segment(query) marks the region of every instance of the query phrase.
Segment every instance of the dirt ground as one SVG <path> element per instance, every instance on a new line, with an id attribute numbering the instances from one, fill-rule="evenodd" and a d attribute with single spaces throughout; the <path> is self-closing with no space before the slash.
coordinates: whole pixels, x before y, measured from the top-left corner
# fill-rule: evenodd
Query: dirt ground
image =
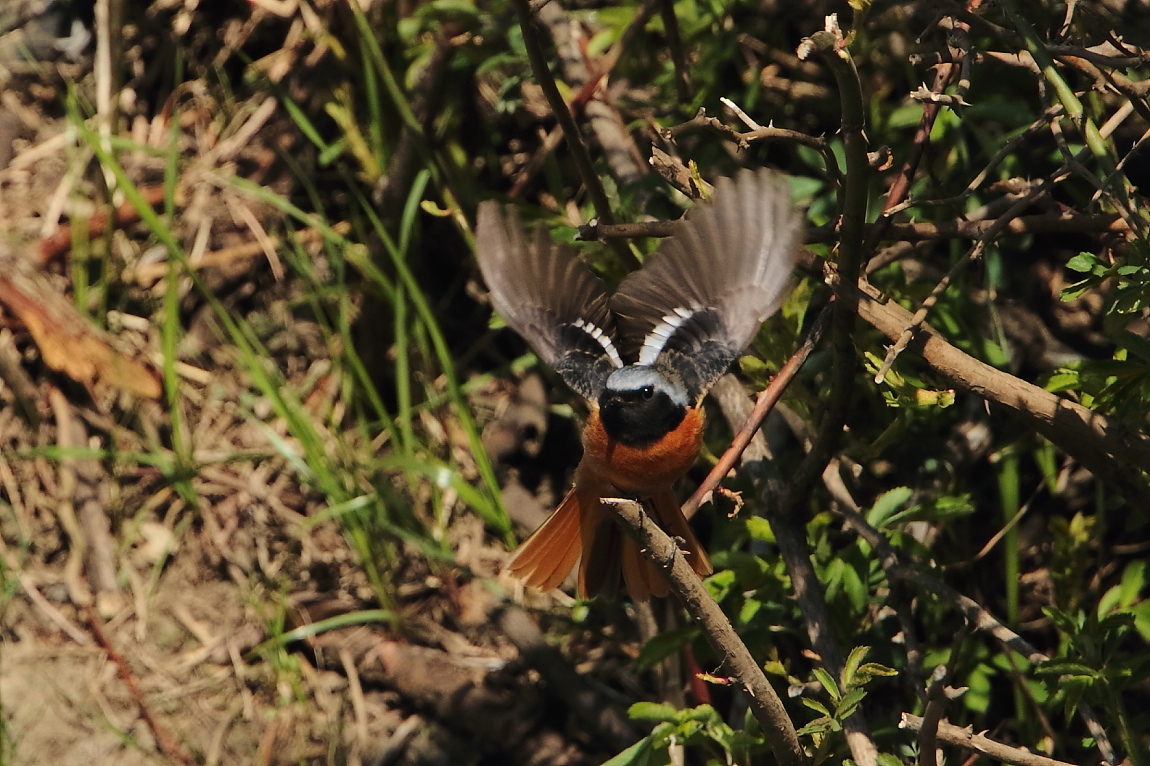
<path id="1" fill-rule="evenodd" d="M 71 21 L 28 1 L 0 32 L 2 86 L 0 188 L 0 621 L 0 764 L 372 764 L 585 763 L 600 761 L 636 741 L 621 697 L 606 687 L 641 688 L 629 662 L 637 644 L 608 621 L 570 630 L 562 652 L 546 641 L 535 618 L 501 604 L 481 579 L 496 577 L 507 553 L 476 518 L 457 519 L 450 528 L 458 565 L 477 576 L 430 570 L 423 556 L 400 553 L 399 603 L 384 615 L 352 542 L 284 455 L 285 424 L 259 396 L 224 334 L 187 279 L 178 285 L 181 320 L 177 400 L 161 401 L 156 362 L 163 336 L 155 309 L 165 294 L 163 250 L 121 195 L 109 226 L 102 176 L 65 103 L 92 104 L 92 44 L 65 53 L 59 43 Z M 175 129 L 183 169 L 170 231 L 183 249 L 203 259 L 196 267 L 207 288 L 231 310 L 262 327 L 274 362 L 322 421 L 334 405 L 330 357 L 319 329 L 288 306 L 299 295 L 264 242 L 280 223 L 280 214 L 217 181 L 238 175 L 286 196 L 293 184 L 274 153 L 299 147 L 298 130 L 257 94 L 238 106 L 226 140 L 217 135 L 220 106 L 194 78 L 159 104 L 148 102 L 172 41 L 225 62 L 240 49 L 290 86 L 289 71 L 323 62 L 323 51 L 290 45 L 319 20 L 301 13 L 195 11 L 195 4 L 156 3 L 146 17 L 156 23 L 127 33 L 125 68 L 134 75 L 120 99 L 121 125 L 142 150 L 119 154 L 127 179 L 162 208 L 165 146 Z M 479 410 L 505 409 L 515 392 L 497 384 L 476 394 Z M 551 497 L 545 492 L 519 498 L 539 516 Z M 78 280 L 90 277 L 105 292 L 78 298 Z M 92 261 L 76 262 L 90 240 L 103 250 Z M 571 669 L 596 667 L 596 686 Z M 318 243 L 305 241 L 310 256 L 323 263 Z M 182 438 L 187 466 L 169 445 Z M 603 632 L 615 633 L 610 649 L 600 646 Z M 178 100 L 179 122 L 168 121 Z"/>

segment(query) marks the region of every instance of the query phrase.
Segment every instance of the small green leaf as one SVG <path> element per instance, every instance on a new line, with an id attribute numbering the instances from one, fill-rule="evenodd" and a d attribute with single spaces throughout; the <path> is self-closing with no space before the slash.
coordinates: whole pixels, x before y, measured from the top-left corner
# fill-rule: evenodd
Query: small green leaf
<path id="1" fill-rule="evenodd" d="M 823 668 L 815 668 L 811 671 L 815 677 L 831 697 L 836 702 L 840 699 L 841 695 L 839 688 L 831 675 Z"/>
<path id="2" fill-rule="evenodd" d="M 673 706 L 665 704 L 642 701 L 632 704 L 628 710 L 628 716 L 634 720 L 644 720 L 670 722 L 675 720 L 677 711 Z"/>
<path id="3" fill-rule="evenodd" d="M 836 706 L 834 713 L 835 718 L 840 720 L 844 719 L 853 713 L 860 703 L 866 696 L 867 692 L 864 688 L 856 687 L 846 692 Z"/>
<path id="4" fill-rule="evenodd" d="M 866 646 L 858 646 L 853 648 L 844 664 L 841 674 L 842 685 L 846 688 L 850 688 L 853 684 L 855 675 L 859 667 L 869 652 L 870 647 Z"/>
<path id="5" fill-rule="evenodd" d="M 796 734 L 800 736 L 805 736 L 815 734 L 822 734 L 841 730 L 841 724 L 832 718 L 826 717 L 821 717 L 810 722 L 798 730 Z"/>
<path id="6" fill-rule="evenodd" d="M 775 543 L 775 536 L 768 521 L 762 517 L 756 516 L 748 516 L 745 520 L 745 528 L 752 539 L 760 542 Z"/>
<path id="7" fill-rule="evenodd" d="M 800 701 L 803 705 L 826 717 L 830 717 L 831 713 L 827 707 L 817 700 L 806 697 L 801 697 Z"/>
<path id="8" fill-rule="evenodd" d="M 1067 261 L 1066 268 L 1081 273 L 1090 273 L 1098 263 L 1098 257 L 1092 253 L 1086 252 L 1081 252 Z"/>
<path id="9" fill-rule="evenodd" d="M 677 652 L 685 645 L 691 642 L 699 633 L 698 627 L 694 624 L 689 623 L 667 631 L 657 634 L 643 645 L 636 660 L 636 669 L 640 671 L 646 671 L 665 658 Z"/>
<path id="10" fill-rule="evenodd" d="M 896 487 L 881 494 L 874 502 L 871 508 L 866 515 L 867 520 L 873 527 L 882 528 L 884 522 L 909 501 L 914 492 L 909 487 Z"/>
<path id="11" fill-rule="evenodd" d="M 876 663 L 865 663 L 859 667 L 855 679 L 864 684 L 876 677 L 893 677 L 898 675 L 898 671 L 892 668 Z"/>
<path id="12" fill-rule="evenodd" d="M 652 744 L 650 738 L 644 738 L 604 763 L 603 766 L 649 766 L 654 763 L 652 759 Z"/>
<path id="13" fill-rule="evenodd" d="M 1083 280 L 1064 287 L 1060 292 L 1059 298 L 1062 302 L 1070 302 L 1077 299 L 1088 289 L 1092 286 L 1092 280 Z"/>

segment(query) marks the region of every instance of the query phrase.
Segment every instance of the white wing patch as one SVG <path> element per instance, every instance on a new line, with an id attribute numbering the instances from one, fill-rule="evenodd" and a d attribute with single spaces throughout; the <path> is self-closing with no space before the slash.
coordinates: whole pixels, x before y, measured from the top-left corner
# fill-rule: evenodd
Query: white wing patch
<path id="1" fill-rule="evenodd" d="M 640 365 L 652 365 L 664 348 L 667 342 L 675 333 L 681 325 L 699 311 L 703 310 L 701 306 L 694 305 L 689 308 L 677 307 L 670 313 L 662 317 L 661 321 L 647 335 L 640 351 L 639 360 Z"/>
<path id="2" fill-rule="evenodd" d="M 573 325 L 582 330 L 602 347 L 614 367 L 621 368 L 624 366 L 620 356 L 611 339 L 602 329 L 592 323 L 581 318 L 577 318 Z"/>

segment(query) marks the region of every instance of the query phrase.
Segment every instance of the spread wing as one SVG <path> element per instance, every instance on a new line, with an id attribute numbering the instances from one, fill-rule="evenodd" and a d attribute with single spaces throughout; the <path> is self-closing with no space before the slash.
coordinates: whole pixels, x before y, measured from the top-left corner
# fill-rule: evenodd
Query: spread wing
<path id="1" fill-rule="evenodd" d="M 533 236 L 527 235 L 515 210 L 486 200 L 479 205 L 476 254 L 495 311 L 532 346 L 541 359 L 553 367 L 571 388 L 588 400 L 597 401 L 610 371 L 624 365 L 614 344 L 616 324 L 600 281 L 578 257 L 574 247 L 552 243 L 545 227 L 538 226 Z"/>
<path id="2" fill-rule="evenodd" d="M 618 322 L 620 350 L 624 357 L 642 364 L 669 363 L 695 397 L 702 395 L 746 348 L 764 319 L 777 310 L 789 291 L 794 260 L 803 235 L 802 215 L 791 204 L 789 184 L 784 176 L 766 169 L 742 171 L 733 178 L 722 178 L 716 183 L 712 199 L 689 210 L 671 237 L 663 240 L 641 269 L 626 277 L 608 303 Z"/>

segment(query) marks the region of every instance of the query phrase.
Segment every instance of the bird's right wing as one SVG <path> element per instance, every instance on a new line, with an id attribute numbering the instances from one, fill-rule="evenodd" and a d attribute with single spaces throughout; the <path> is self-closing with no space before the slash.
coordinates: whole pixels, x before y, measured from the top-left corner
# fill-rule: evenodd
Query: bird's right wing
<path id="1" fill-rule="evenodd" d="M 553 244 L 544 226 L 538 226 L 533 236 L 528 236 L 515 210 L 492 201 L 479 204 L 476 254 L 495 312 L 530 344 L 541 358 L 555 369 L 569 386 L 589 401 L 597 401 L 609 373 L 623 364 L 615 345 L 615 319 L 600 281 L 578 257 L 574 247 Z"/>

